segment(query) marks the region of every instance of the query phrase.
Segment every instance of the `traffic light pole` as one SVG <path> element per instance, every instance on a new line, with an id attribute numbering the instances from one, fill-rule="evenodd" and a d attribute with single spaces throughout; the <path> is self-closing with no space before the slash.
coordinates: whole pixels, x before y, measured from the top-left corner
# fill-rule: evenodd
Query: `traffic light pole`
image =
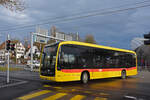
<path id="1" fill-rule="evenodd" d="M 9 56 L 9 49 L 8 51 L 8 55 L 7 66 L 8 64 L 7 69 L 7 83 L 9 83 L 9 59 L 10 61 Z M 8 33 L 7 40 L 11 39 L 9 37 L 9 35 Z"/>
<path id="2" fill-rule="evenodd" d="M 31 31 L 31 42 L 30 55 L 31 59 L 30 63 L 31 71 L 33 71 L 33 33 Z"/>
<path id="3" fill-rule="evenodd" d="M 7 83 L 9 83 L 9 50 L 8 52 L 8 62 L 7 75 Z"/>

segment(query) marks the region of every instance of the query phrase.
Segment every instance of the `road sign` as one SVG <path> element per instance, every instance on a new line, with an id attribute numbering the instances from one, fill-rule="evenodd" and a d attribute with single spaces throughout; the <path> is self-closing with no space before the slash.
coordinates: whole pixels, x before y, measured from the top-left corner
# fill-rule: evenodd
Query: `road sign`
<path id="1" fill-rule="evenodd" d="M 35 36 L 35 39 L 34 38 L 33 36 L 34 41 L 35 40 L 35 42 L 43 43 L 47 43 L 47 38 L 45 37 L 43 37 L 39 35 L 37 36 Z M 43 35 L 48 36 L 48 30 L 46 29 L 42 29 L 38 27 L 36 30 L 36 33 Z"/>

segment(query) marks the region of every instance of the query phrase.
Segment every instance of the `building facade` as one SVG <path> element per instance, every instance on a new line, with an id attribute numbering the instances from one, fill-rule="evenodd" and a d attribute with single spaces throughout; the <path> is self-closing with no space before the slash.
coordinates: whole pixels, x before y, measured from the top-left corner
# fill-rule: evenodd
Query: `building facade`
<path id="1" fill-rule="evenodd" d="M 10 57 L 16 57 L 14 58 L 18 59 L 22 57 L 24 57 L 25 52 L 25 48 L 23 44 L 20 42 L 16 40 L 15 41 L 11 41 L 11 43 L 15 44 L 15 50 L 14 51 L 10 51 Z M 5 45 L 6 47 L 5 42 L 3 42 L 0 46 L 0 59 L 1 59 L 3 60 L 7 57 L 8 53 L 5 49 Z"/>
<path id="2" fill-rule="evenodd" d="M 37 46 L 33 46 L 32 50 L 33 54 L 34 56 L 34 54 L 38 56 L 36 57 L 40 57 L 40 52 Z M 24 57 L 25 59 L 29 59 L 31 54 L 31 48 L 29 48 L 29 49 L 26 53 Z"/>
<path id="3" fill-rule="evenodd" d="M 15 45 L 16 58 L 18 59 L 22 57 L 24 57 L 25 52 L 25 48 L 23 44 L 21 42 L 17 42 Z"/>

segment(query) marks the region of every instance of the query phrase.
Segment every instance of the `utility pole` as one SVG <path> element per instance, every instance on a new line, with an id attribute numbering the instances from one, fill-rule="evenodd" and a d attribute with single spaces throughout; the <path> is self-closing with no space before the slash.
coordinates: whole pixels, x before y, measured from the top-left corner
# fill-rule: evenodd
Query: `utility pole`
<path id="1" fill-rule="evenodd" d="M 30 51 L 31 49 L 30 53 L 31 61 L 30 60 L 31 71 L 33 71 L 33 33 L 31 31 L 31 46 Z"/>

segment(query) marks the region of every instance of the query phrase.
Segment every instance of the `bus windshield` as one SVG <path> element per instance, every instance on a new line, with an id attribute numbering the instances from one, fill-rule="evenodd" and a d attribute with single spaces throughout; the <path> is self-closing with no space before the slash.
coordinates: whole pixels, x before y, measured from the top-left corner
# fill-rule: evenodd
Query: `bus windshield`
<path id="1" fill-rule="evenodd" d="M 54 75 L 55 71 L 55 68 L 56 56 L 58 44 L 53 44 L 55 45 L 47 46 L 45 47 L 43 51 L 42 57 L 41 70 L 41 74 L 46 75 L 50 76 L 48 75 Z"/>

